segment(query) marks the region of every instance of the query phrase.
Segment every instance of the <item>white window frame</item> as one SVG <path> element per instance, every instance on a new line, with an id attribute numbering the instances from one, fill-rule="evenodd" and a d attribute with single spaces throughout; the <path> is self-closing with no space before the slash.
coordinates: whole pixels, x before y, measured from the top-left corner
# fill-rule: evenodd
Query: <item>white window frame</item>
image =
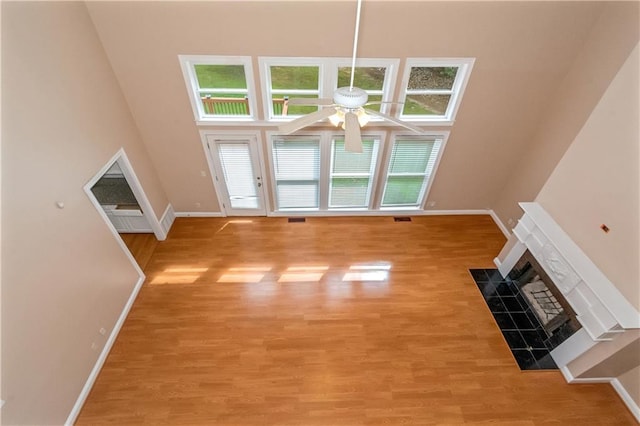
<path id="1" fill-rule="evenodd" d="M 325 70 L 325 62 L 322 58 L 300 57 L 302 58 L 286 57 L 259 57 L 260 79 L 263 98 L 263 103 L 266 119 L 275 122 L 289 121 L 302 115 L 275 116 L 273 110 L 271 82 L 271 66 L 286 66 L 293 67 L 314 66 L 318 67 L 318 87 L 317 94 L 319 98 L 332 97 L 327 95 L 323 77 Z M 308 90 L 297 90 L 286 90 L 293 95 L 305 95 L 316 94 L 316 91 Z"/>
<path id="2" fill-rule="evenodd" d="M 377 209 L 376 204 L 379 178 L 382 168 L 383 156 L 387 132 L 381 131 L 362 131 L 362 138 L 373 138 L 378 140 L 378 146 L 376 156 L 371 159 L 374 163 L 368 206 L 363 208 L 348 207 L 338 208 L 329 208 L 329 194 L 332 141 L 336 138 L 344 138 L 344 132 L 330 131 L 308 132 L 299 132 L 295 136 L 283 135 L 276 131 L 266 132 L 268 158 L 271 192 L 270 196 L 273 201 L 273 209 L 272 213 L 276 215 L 286 213 L 307 213 L 311 212 L 324 213 L 346 211 L 350 212 L 357 211 L 365 212 Z M 320 146 L 319 202 L 319 208 L 290 208 L 280 209 L 278 204 L 273 154 L 273 141 L 284 138 L 315 138 L 319 140 Z"/>
<path id="3" fill-rule="evenodd" d="M 399 108 L 399 113 L 398 117 L 403 120 L 415 122 L 428 125 L 453 125 L 454 121 L 472 70 L 476 58 L 406 58 L 404 73 L 402 81 L 400 97 L 400 102 L 406 102 L 406 98 L 408 94 L 423 95 L 451 95 L 445 115 L 406 115 L 402 113 L 403 108 Z M 451 90 L 409 90 L 408 86 L 411 70 L 415 67 L 457 67 L 458 71 Z"/>
<path id="4" fill-rule="evenodd" d="M 368 94 L 382 96 L 381 102 L 392 102 L 393 98 L 398 69 L 400 63 L 399 59 L 356 58 L 355 67 L 381 67 L 386 68 L 385 77 L 382 90 L 378 93 L 370 93 L 373 91 L 367 90 Z M 352 59 L 348 58 L 337 58 L 333 59 L 329 59 L 332 71 L 329 75 L 329 87 L 332 87 L 334 91 L 338 88 L 338 68 L 343 67 L 351 67 L 351 63 Z M 391 109 L 391 104 L 387 104 L 383 103 L 380 108 L 380 112 L 388 114 Z M 381 118 L 372 116 L 370 121 L 382 121 Z M 333 93 L 329 96 L 332 97 Z"/>
<path id="5" fill-rule="evenodd" d="M 234 124 L 240 122 L 251 122 L 256 121 L 257 115 L 257 105 L 256 101 L 257 93 L 255 89 L 252 62 L 251 56 L 222 56 L 200 55 L 178 55 L 179 60 L 196 122 L 198 125 L 219 124 Z M 199 87 L 195 70 L 195 65 L 240 65 L 244 66 L 244 70 L 247 88 L 247 95 L 249 106 L 250 114 L 246 116 L 226 115 L 211 115 L 205 114 L 200 97 L 199 92 L 203 91 Z M 230 93 L 236 91 L 230 88 Z"/>
<path id="6" fill-rule="evenodd" d="M 329 143 L 329 158 L 327 184 L 328 188 L 327 193 L 327 209 L 332 211 L 339 210 L 371 210 L 375 196 L 374 190 L 376 185 L 380 161 L 380 155 L 383 142 L 381 136 L 370 133 L 365 133 L 361 138 L 366 139 L 372 138 L 374 141 L 371 164 L 368 173 L 333 173 L 335 144 L 336 139 L 344 139 L 344 135 L 336 134 L 332 134 Z M 367 197 L 365 206 L 329 206 L 334 176 L 346 178 L 351 177 L 369 177 L 369 184 L 367 190 Z"/>
<path id="7" fill-rule="evenodd" d="M 323 191 L 322 182 L 324 174 L 322 168 L 324 163 L 323 152 L 323 135 L 317 132 L 313 133 L 299 133 L 294 136 L 288 135 L 283 135 L 277 132 L 267 132 L 267 138 L 268 142 L 267 147 L 270 176 L 271 196 L 273 200 L 273 212 L 311 212 L 324 210 L 322 208 Z M 282 139 L 313 140 L 317 140 L 319 144 L 320 158 L 320 166 L 318 180 L 318 208 L 280 208 L 277 193 L 277 182 L 274 164 L 273 149 L 273 145 L 276 140 L 284 140 Z"/>
<path id="8" fill-rule="evenodd" d="M 263 98 L 263 103 L 266 119 L 271 122 L 278 122 L 289 121 L 301 115 L 275 116 L 273 112 L 271 81 L 271 66 L 319 66 L 318 97 L 332 99 L 334 91 L 337 87 L 339 67 L 351 67 L 352 58 L 304 57 L 300 58 L 288 57 L 259 57 L 260 79 Z M 383 102 L 392 102 L 400 60 L 394 59 L 360 58 L 356 60 L 356 67 L 386 67 L 385 78 L 381 95 Z M 286 91 L 293 96 L 315 94 L 315 91 L 301 90 Z M 386 113 L 391 109 L 391 104 L 381 104 L 381 112 Z M 382 121 L 377 117 L 372 117 L 372 121 Z"/>
<path id="9" fill-rule="evenodd" d="M 444 152 L 449 135 L 449 131 L 438 131 L 434 132 L 425 132 L 425 134 L 419 135 L 403 132 L 391 132 L 384 159 L 383 171 L 377 175 L 378 191 L 376 198 L 376 210 L 385 211 L 424 210 L 427 199 L 441 159 Z M 413 140 L 436 139 L 437 143 L 437 150 L 433 165 L 419 195 L 417 205 L 413 206 L 393 205 L 395 206 L 382 206 L 386 184 L 389 173 L 389 167 L 394 145 L 398 139 L 407 140 Z"/>

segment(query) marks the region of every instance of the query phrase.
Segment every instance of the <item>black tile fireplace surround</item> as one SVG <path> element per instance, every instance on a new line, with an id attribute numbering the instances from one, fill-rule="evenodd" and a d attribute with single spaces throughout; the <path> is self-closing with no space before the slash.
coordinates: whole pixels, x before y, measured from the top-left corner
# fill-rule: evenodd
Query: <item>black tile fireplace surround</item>
<path id="1" fill-rule="evenodd" d="M 549 336 L 524 298 L 517 283 L 509 278 L 503 278 L 497 269 L 470 269 L 471 274 L 516 360 L 521 370 L 558 369 L 549 352 L 576 331 L 568 323 L 560 327 Z"/>

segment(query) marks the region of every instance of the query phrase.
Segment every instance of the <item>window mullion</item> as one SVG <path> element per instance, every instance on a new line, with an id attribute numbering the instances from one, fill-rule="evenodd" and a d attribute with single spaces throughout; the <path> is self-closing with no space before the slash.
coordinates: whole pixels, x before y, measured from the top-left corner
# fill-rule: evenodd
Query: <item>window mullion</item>
<path id="1" fill-rule="evenodd" d="M 316 90 L 296 89 L 272 89 L 271 92 L 272 95 L 276 94 L 289 95 L 318 95 L 320 91 Z"/>
<path id="2" fill-rule="evenodd" d="M 329 197 L 331 181 L 330 176 L 330 171 L 332 167 L 333 155 L 333 145 L 331 135 L 329 132 L 323 132 L 320 139 L 320 151 L 321 155 L 320 164 L 320 210 L 329 210 Z"/>
<path id="3" fill-rule="evenodd" d="M 453 95 L 454 91 L 450 89 L 425 89 L 421 90 L 413 89 L 407 89 L 407 95 Z"/>
<path id="4" fill-rule="evenodd" d="M 368 187 L 369 194 L 369 198 L 367 201 L 367 205 L 370 211 L 373 207 L 373 203 L 375 203 L 376 194 L 375 191 L 376 190 L 379 177 L 376 175 L 376 171 L 379 170 L 378 164 L 378 160 L 380 151 L 380 145 L 382 143 L 381 137 L 373 146 L 373 151 L 371 165 L 369 169 L 369 189 Z"/>
<path id="5" fill-rule="evenodd" d="M 330 172 L 330 177 L 341 178 L 348 178 L 352 177 L 357 178 L 369 177 L 372 175 L 369 173 L 338 173 Z"/>

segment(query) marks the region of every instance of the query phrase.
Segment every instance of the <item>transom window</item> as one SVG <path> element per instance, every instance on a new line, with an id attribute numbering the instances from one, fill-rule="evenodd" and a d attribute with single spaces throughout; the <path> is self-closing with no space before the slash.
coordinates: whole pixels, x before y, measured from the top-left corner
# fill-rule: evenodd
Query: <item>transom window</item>
<path id="1" fill-rule="evenodd" d="M 251 58 L 247 57 L 183 56 L 179 57 L 185 80 L 196 119 L 200 121 L 233 121 L 253 119 L 256 115 L 255 91 L 252 84 L 253 78 L 251 66 Z"/>
<path id="2" fill-rule="evenodd" d="M 288 106 L 286 102 L 290 97 L 301 98 L 317 98 L 324 97 L 322 75 L 324 70 L 321 58 L 260 58 L 260 64 L 265 105 L 265 112 L 269 120 L 291 116 L 296 117 L 317 111 L 318 106 Z"/>
<path id="3" fill-rule="evenodd" d="M 422 121 L 432 121 L 447 124 L 452 124 L 471 70 L 474 59 L 421 59 L 411 58 L 407 60 L 403 82 L 404 91 L 401 98 L 404 103 L 400 116 L 401 119 Z"/>
<path id="4" fill-rule="evenodd" d="M 253 121 L 265 125 L 290 120 L 317 111 L 320 106 L 312 105 L 289 105 L 291 98 L 332 99 L 336 87 L 349 87 L 351 78 L 351 58 L 327 58 L 259 57 L 261 90 L 260 97 L 255 91 L 251 57 L 190 56 L 178 55 L 197 123 L 203 125 Z M 425 58 L 409 58 L 402 64 L 404 71 L 399 97 L 394 97 L 393 90 L 396 85 L 398 70 L 401 64 L 399 59 L 362 58 L 357 60 L 354 72 L 354 85 L 366 92 L 370 103 L 366 108 L 398 117 L 403 120 L 428 125 L 452 125 L 460 103 L 474 63 L 474 58 L 431 59 Z M 256 102 L 257 97 L 263 98 L 263 108 L 258 112 Z M 376 117 L 371 118 L 377 122 L 383 119 Z"/>
<path id="5" fill-rule="evenodd" d="M 351 61 L 346 58 L 282 58 L 260 57 L 260 65 L 263 91 L 265 95 L 265 110 L 268 120 L 282 120 L 295 117 L 317 111 L 318 106 L 289 106 L 285 101 L 291 98 L 325 98 L 332 99 L 334 90 L 338 87 L 350 86 L 350 79 Z M 388 105 L 379 103 L 392 101 L 392 90 L 395 79 L 398 60 L 362 59 L 357 61 L 354 77 L 354 85 L 366 91 L 369 96 L 369 102 L 377 102 L 367 107 L 385 113 L 388 109 Z"/>
<path id="6" fill-rule="evenodd" d="M 389 105 L 380 102 L 392 102 L 393 87 L 396 77 L 396 71 L 398 67 L 398 60 L 361 59 L 357 60 L 354 75 L 354 86 L 362 89 L 366 91 L 368 95 L 368 101 L 373 103 L 366 108 L 382 112 L 387 112 L 390 110 Z M 333 67 L 334 71 L 335 81 L 332 85 L 333 89 L 350 86 L 351 70 L 351 62 L 346 60 L 337 60 Z"/>

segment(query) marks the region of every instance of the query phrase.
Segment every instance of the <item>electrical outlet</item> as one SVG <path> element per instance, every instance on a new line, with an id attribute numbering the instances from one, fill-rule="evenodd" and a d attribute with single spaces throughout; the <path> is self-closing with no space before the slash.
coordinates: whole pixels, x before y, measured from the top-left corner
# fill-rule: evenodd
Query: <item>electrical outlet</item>
<path id="1" fill-rule="evenodd" d="M 196 208 L 200 208 L 201 207 L 201 203 L 200 202 L 196 202 L 195 205 Z"/>
<path id="2" fill-rule="evenodd" d="M 202 170 L 200 172 L 201 177 L 205 177 L 207 176 L 206 171 Z"/>
<path id="3" fill-rule="evenodd" d="M 509 226 L 513 226 L 515 222 L 514 221 L 512 218 L 509 218 L 507 222 L 507 223 Z"/>
<path id="4" fill-rule="evenodd" d="M 92 342 L 91 347 L 92 350 L 96 351 L 98 349 L 98 345 L 94 342 Z"/>
<path id="5" fill-rule="evenodd" d="M 106 336 L 106 329 L 104 328 L 100 328 L 99 333 L 104 336 L 105 334 Z"/>
<path id="6" fill-rule="evenodd" d="M 436 205 L 436 201 L 429 201 L 427 204 L 428 207 L 435 207 Z"/>

